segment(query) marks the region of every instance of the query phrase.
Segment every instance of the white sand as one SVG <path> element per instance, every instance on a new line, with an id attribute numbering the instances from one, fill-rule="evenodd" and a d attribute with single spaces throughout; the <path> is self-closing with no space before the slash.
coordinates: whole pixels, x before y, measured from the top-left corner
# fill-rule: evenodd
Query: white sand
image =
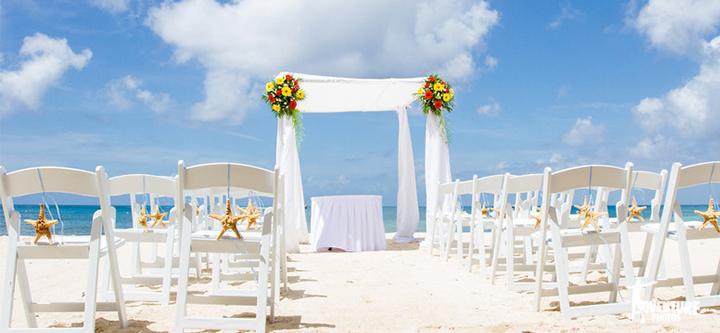
<path id="1" fill-rule="evenodd" d="M 449 263 L 418 249 L 418 244 L 400 245 L 389 242 L 389 251 L 356 253 L 309 253 L 306 246 L 303 253 L 290 255 L 290 291 L 280 302 L 276 322 L 269 325 L 270 330 L 313 332 L 404 332 L 451 331 L 462 332 L 579 331 L 621 332 L 630 331 L 673 331 L 720 332 L 720 307 L 702 310 L 700 315 L 685 316 L 680 322 L 643 324 L 633 322 L 624 316 L 599 316 L 566 321 L 561 319 L 555 303 L 545 302 L 542 313 L 533 311 L 533 294 L 508 291 L 499 278 L 495 287 L 479 277 L 479 273 L 469 273 L 452 258 Z M 66 261 L 29 261 L 33 297 L 42 300 L 81 300 L 85 281 L 85 262 L 80 260 Z M 166 332 L 172 328 L 175 311 L 174 301 L 168 306 L 129 301 L 127 308 L 132 327 L 120 330 L 115 313 L 97 313 L 97 332 Z M 703 274 L 713 273 L 720 257 L 720 240 L 695 241 L 692 247 L 694 269 Z M 56 326 L 79 325 L 82 319 L 81 314 L 54 313 L 37 315 L 40 326 Z M 237 316 L 248 310 L 231 307 L 198 307 L 189 308 L 195 315 Z M 676 247 L 671 245 L 665 250 L 669 260 L 668 273 L 677 274 Z M 16 292 L 13 324 L 16 328 L 26 326 Z M 682 289 L 659 289 L 657 295 L 662 299 L 677 299 L 682 296 Z M 4 274 L 7 237 L 0 237 L 0 271 Z M 208 288 L 209 277 L 192 285 L 193 291 Z M 128 263 L 129 246 L 121 249 L 121 262 Z M 698 288 L 698 294 L 707 293 L 709 288 Z M 575 296 L 578 302 L 586 300 L 585 296 Z"/>

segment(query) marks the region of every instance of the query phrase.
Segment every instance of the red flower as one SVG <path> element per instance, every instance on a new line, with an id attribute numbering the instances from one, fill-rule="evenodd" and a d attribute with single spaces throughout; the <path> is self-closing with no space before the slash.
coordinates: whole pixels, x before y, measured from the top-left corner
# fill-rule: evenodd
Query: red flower
<path id="1" fill-rule="evenodd" d="M 269 102 L 274 104 L 275 102 L 275 97 L 272 95 L 268 95 L 268 100 Z"/>
<path id="2" fill-rule="evenodd" d="M 285 78 L 288 82 L 289 81 L 293 79 L 293 76 L 288 74 L 288 75 L 285 76 Z"/>
<path id="3" fill-rule="evenodd" d="M 294 94 L 298 91 L 299 87 L 298 88 L 297 83 L 292 89 L 292 93 Z"/>
<path id="4" fill-rule="evenodd" d="M 428 79 L 428 81 L 432 83 L 433 82 L 435 82 L 435 78 L 433 76 L 429 76 Z"/>
<path id="5" fill-rule="evenodd" d="M 433 105 L 435 109 L 439 109 L 441 108 L 443 104 L 441 100 L 436 100 L 438 99 L 434 100 Z"/>
<path id="6" fill-rule="evenodd" d="M 425 91 L 424 97 L 427 101 L 428 100 L 432 99 L 433 95 L 431 91 L 427 90 L 429 91 Z"/>
<path id="7" fill-rule="evenodd" d="M 289 108 L 293 110 L 296 108 L 297 104 L 297 103 L 295 100 L 291 100 L 289 103 Z"/>
<path id="8" fill-rule="evenodd" d="M 278 96 L 282 96 L 282 92 L 281 89 L 277 89 L 279 90 L 276 90 L 275 94 Z"/>
<path id="9" fill-rule="evenodd" d="M 424 89 L 425 88 L 430 88 L 430 83 L 425 83 Z"/>

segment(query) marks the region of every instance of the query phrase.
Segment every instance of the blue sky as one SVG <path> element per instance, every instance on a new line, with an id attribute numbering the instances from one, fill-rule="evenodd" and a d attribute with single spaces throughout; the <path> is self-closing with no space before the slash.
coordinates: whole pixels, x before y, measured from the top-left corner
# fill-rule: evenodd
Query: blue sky
<path id="1" fill-rule="evenodd" d="M 179 158 L 190 164 L 220 161 L 242 162 L 272 168 L 274 161 L 276 119 L 259 99 L 263 82 L 280 70 L 364 77 L 422 76 L 437 71 L 456 86 L 456 109 L 449 117 L 451 161 L 454 179 L 505 172 L 525 173 L 589 163 L 623 164 L 632 160 L 638 169 L 658 171 L 676 161 L 688 163 L 717 159 L 720 140 L 710 122 L 720 114 L 720 70 L 719 7 L 716 1 L 410 1 L 284 2 L 194 0 L 166 3 L 128 0 L 60 1 L 4 0 L 0 11 L 0 163 L 10 170 L 41 165 L 59 165 L 90 169 L 101 163 L 112 176 L 127 173 L 175 174 Z M 354 113 L 304 116 L 305 134 L 300 153 L 306 195 L 365 193 L 385 195 L 385 204 L 393 204 L 396 190 L 396 116 L 392 113 Z M 424 119 L 415 106 L 410 116 L 420 199 L 424 203 L 423 161 Z M 701 203 L 706 196 L 704 190 L 694 198 Z"/>

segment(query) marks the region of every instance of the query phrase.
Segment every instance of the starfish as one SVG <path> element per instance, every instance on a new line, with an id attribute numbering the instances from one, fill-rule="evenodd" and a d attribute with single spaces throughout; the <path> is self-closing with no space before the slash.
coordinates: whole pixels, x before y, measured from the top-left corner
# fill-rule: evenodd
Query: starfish
<path id="1" fill-rule="evenodd" d="M 635 217 L 641 221 L 644 221 L 644 219 L 641 215 L 641 213 L 648 207 L 644 206 L 641 207 L 637 205 L 637 203 L 635 197 L 633 196 L 632 200 L 632 204 L 629 208 L 629 214 L 628 221 L 632 220 Z"/>
<path id="2" fill-rule="evenodd" d="M 535 219 L 536 222 L 534 226 L 535 229 L 539 228 L 539 227 L 541 224 L 541 219 L 540 215 L 536 214 L 531 214 L 531 218 Z"/>
<path id="3" fill-rule="evenodd" d="M 165 222 L 164 224 L 163 218 L 165 217 L 166 213 L 161 213 L 158 208 L 155 213 L 154 213 L 148 216 L 153 219 L 153 223 L 151 227 L 153 228 L 158 224 L 162 227 L 166 227 Z"/>
<path id="4" fill-rule="evenodd" d="M 587 217 L 589 212 L 590 212 L 590 207 L 588 204 L 588 197 L 586 194 L 584 197 L 583 205 L 579 206 L 578 205 L 574 205 L 574 206 L 578 211 L 577 215 L 579 219 L 583 219 Z"/>
<path id="5" fill-rule="evenodd" d="M 239 208 L 241 215 L 242 219 L 247 221 L 247 230 L 249 230 L 257 224 L 257 220 L 261 215 L 260 210 L 249 201 L 247 208 L 243 209 L 244 208 Z"/>
<path id="6" fill-rule="evenodd" d="M 53 244 L 51 230 L 51 226 L 56 224 L 59 222 L 56 220 L 47 220 L 45 216 L 44 206 L 41 203 L 38 217 L 36 220 L 26 219 L 25 222 L 34 226 L 36 236 L 33 242 L 35 245 L 42 236 L 46 236 L 49 242 L 49 244 Z"/>
<path id="7" fill-rule="evenodd" d="M 484 206 L 481 209 L 481 216 L 484 217 L 489 217 L 489 215 L 490 209 Z"/>
<path id="8" fill-rule="evenodd" d="M 607 213 L 601 212 L 588 211 L 585 215 L 584 221 L 582 226 L 581 227 L 581 231 L 583 231 L 586 227 L 590 225 L 594 225 L 595 229 L 595 231 L 599 231 L 600 229 L 598 222 L 599 217 L 600 217 L 606 214 Z"/>
<path id="9" fill-rule="evenodd" d="M 219 241 L 227 230 L 232 230 L 236 235 L 238 239 L 242 239 L 242 237 L 237 229 L 237 222 L 244 218 L 241 216 L 233 215 L 231 208 L 230 200 L 227 200 L 226 205 L 226 210 L 224 215 L 214 214 L 210 214 L 211 218 L 221 222 L 222 225 L 222 229 L 217 238 Z"/>
<path id="10" fill-rule="evenodd" d="M 147 231 L 148 228 L 147 223 L 147 218 L 148 216 L 146 212 L 145 206 L 143 205 L 141 212 L 138 218 L 138 225 L 142 226 L 145 231 Z"/>
<path id="11" fill-rule="evenodd" d="M 718 217 L 720 217 L 720 212 L 715 212 L 714 207 L 714 201 L 711 197 L 708 204 L 708 208 L 705 212 L 696 210 L 693 212 L 703 218 L 703 223 L 701 227 L 701 230 L 705 228 L 707 224 L 711 224 L 718 233 L 720 233 L 720 228 L 718 225 Z"/>

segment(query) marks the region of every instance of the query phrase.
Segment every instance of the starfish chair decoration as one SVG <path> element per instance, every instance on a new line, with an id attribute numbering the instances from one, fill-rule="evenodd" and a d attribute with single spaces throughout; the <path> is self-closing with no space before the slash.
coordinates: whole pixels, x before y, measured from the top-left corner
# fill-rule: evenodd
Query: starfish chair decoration
<path id="1" fill-rule="evenodd" d="M 581 227 L 581 233 L 587 227 L 593 224 L 595 231 L 600 231 L 600 227 L 598 223 L 599 217 L 606 215 L 606 213 L 602 212 L 588 211 L 585 215 L 584 221 Z"/>
<path id="2" fill-rule="evenodd" d="M 36 244 L 41 237 L 44 236 L 49 240 L 49 244 L 53 244 L 51 230 L 50 231 L 51 226 L 57 224 L 59 220 L 47 220 L 45 216 L 44 206 L 41 203 L 38 217 L 36 220 L 26 219 L 25 222 L 32 225 L 34 227 L 36 235 L 33 243 Z"/>
<path id="3" fill-rule="evenodd" d="M 230 200 L 227 200 L 226 205 L 226 210 L 224 215 L 214 214 L 208 215 L 212 218 L 222 223 L 222 228 L 217 238 L 219 241 L 227 230 L 231 230 L 234 232 L 238 239 L 243 239 L 237 228 L 237 222 L 243 218 L 242 216 L 234 215 L 232 211 L 231 206 Z"/>
<path id="4" fill-rule="evenodd" d="M 531 214 L 530 217 L 534 219 L 536 222 L 534 226 L 535 229 L 538 229 L 541 224 L 541 212 L 540 208 L 538 208 L 536 213 Z"/>
<path id="5" fill-rule="evenodd" d="M 577 216 L 578 214 L 578 219 L 586 219 L 588 215 L 590 212 L 591 208 L 588 204 L 588 197 L 586 194 L 584 197 L 583 205 L 579 206 L 578 205 L 574 205 L 574 206 L 578 211 Z"/>
<path id="6" fill-rule="evenodd" d="M 164 228 L 166 226 L 163 220 L 164 216 L 165 218 L 166 213 L 161 213 L 158 208 L 155 213 L 154 213 L 148 216 L 153 219 L 153 224 L 150 226 L 153 228 L 157 225 L 158 225 Z"/>
<path id="7" fill-rule="evenodd" d="M 257 221 L 261 214 L 259 209 L 249 201 L 246 209 L 239 208 L 241 213 L 242 220 L 245 220 L 247 223 L 247 230 L 249 230 L 257 225 Z"/>
<path id="8" fill-rule="evenodd" d="M 696 210 L 693 212 L 703 218 L 703 223 L 700 229 L 704 229 L 708 224 L 712 225 L 717 232 L 720 233 L 720 228 L 718 225 L 718 217 L 720 217 L 720 212 L 716 212 L 714 209 L 714 200 L 711 198 L 709 201 L 707 210 L 705 212 Z"/>
<path id="9" fill-rule="evenodd" d="M 148 216 L 146 212 L 145 206 L 143 205 L 141 212 L 138 218 L 138 225 L 142 226 L 145 232 L 146 231 L 148 230 L 147 220 Z"/>
<path id="10" fill-rule="evenodd" d="M 489 217 L 490 209 L 487 207 L 486 207 L 483 205 L 480 211 L 482 217 Z"/>
<path id="11" fill-rule="evenodd" d="M 636 218 L 640 221 L 643 222 L 645 221 L 643 217 L 641 215 L 643 211 L 648 207 L 644 206 L 638 206 L 635 197 L 633 196 L 632 200 L 632 204 L 629 208 L 629 214 L 628 221 L 633 220 L 631 219 Z"/>

